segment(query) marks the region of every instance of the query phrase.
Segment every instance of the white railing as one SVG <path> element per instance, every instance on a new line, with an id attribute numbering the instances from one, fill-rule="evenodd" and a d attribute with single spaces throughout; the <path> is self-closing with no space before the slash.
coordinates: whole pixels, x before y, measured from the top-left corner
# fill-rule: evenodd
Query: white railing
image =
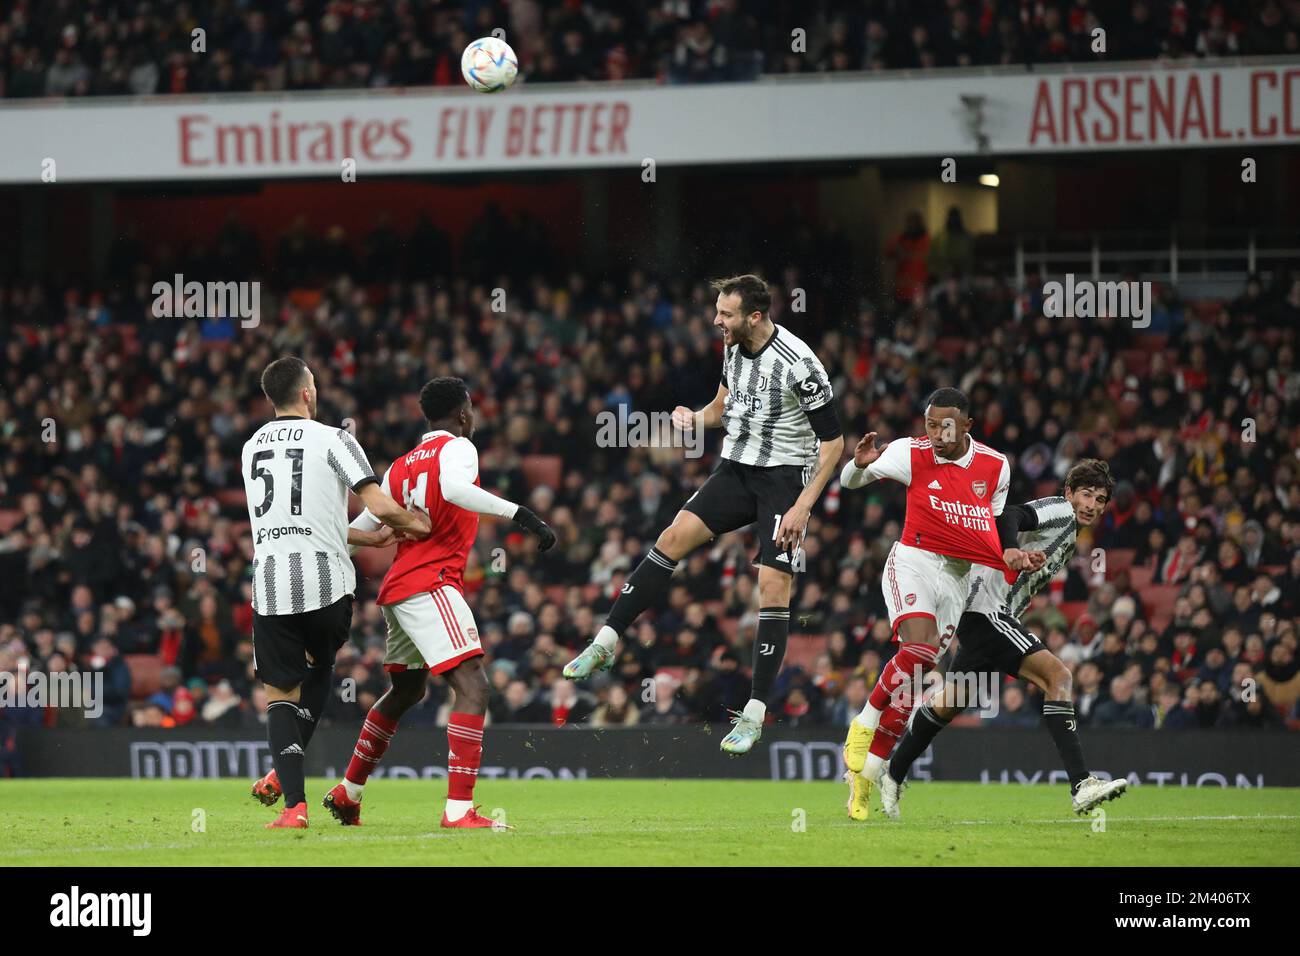
<path id="1" fill-rule="evenodd" d="M 1017 288 L 1023 288 L 1028 269 L 1034 265 L 1043 278 L 1071 273 L 1085 275 L 1095 281 L 1115 279 L 1127 274 L 1138 273 L 1142 279 L 1177 285 L 1180 281 L 1197 280 L 1239 284 L 1255 273 L 1268 275 L 1285 264 L 1300 264 L 1300 247 L 1290 247 L 1260 242 L 1256 233 L 1251 232 L 1238 242 L 1214 248 L 1200 248 L 1182 244 L 1176 232 L 1171 232 L 1165 244 L 1140 249 L 1125 246 L 1122 236 L 1107 240 L 1105 245 L 1101 236 L 1081 237 L 1017 237 L 1014 248 L 1014 275 Z M 1086 244 L 1086 248 L 1054 249 L 1049 246 L 1064 241 Z"/>

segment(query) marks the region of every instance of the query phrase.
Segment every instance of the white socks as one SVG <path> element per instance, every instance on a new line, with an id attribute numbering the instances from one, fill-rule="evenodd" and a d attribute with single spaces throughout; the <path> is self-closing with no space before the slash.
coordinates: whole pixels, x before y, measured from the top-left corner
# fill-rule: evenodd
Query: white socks
<path id="1" fill-rule="evenodd" d="M 349 799 L 355 801 L 360 801 L 364 790 L 364 784 L 357 784 L 350 781 L 345 778 L 342 782 Z"/>
<path id="2" fill-rule="evenodd" d="M 885 759 L 875 754 L 869 754 L 862 772 L 862 776 L 868 780 L 875 782 L 879 780 L 884 767 Z"/>
<path id="3" fill-rule="evenodd" d="M 462 818 L 473 806 L 472 801 L 468 800 L 457 800 L 447 799 L 445 809 L 445 815 L 449 822 L 454 822 Z"/>
<path id="4" fill-rule="evenodd" d="M 750 699 L 743 709 L 743 713 L 745 717 L 758 723 L 761 725 L 765 720 L 766 708 L 765 703 L 756 699 Z"/>
<path id="5" fill-rule="evenodd" d="M 600 629 L 594 639 L 593 643 L 598 644 L 607 651 L 612 653 L 615 649 L 617 645 L 619 637 L 618 633 L 612 628 L 607 625 L 603 625 Z"/>
<path id="6" fill-rule="evenodd" d="M 883 712 L 875 708 L 868 701 L 855 719 L 858 723 L 866 729 L 871 730 L 877 729 Z"/>

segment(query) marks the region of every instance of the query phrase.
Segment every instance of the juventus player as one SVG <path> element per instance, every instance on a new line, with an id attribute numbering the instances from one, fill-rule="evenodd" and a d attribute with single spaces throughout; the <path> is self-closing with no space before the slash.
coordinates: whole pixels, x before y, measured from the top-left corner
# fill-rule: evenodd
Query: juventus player
<path id="1" fill-rule="evenodd" d="M 403 714 L 423 698 L 428 674 L 444 674 L 453 690 L 453 709 L 448 722 L 448 797 L 440 826 L 448 828 L 488 828 L 495 822 L 478 814 L 471 801 L 481 757 L 488 688 L 476 624 L 462 591 L 467 558 L 475 538 L 480 513 L 510 519 L 539 538 L 539 551 L 548 551 L 556 542 L 556 535 L 533 511 L 480 489 L 477 451 L 471 440 L 476 417 L 466 384 L 459 378 L 441 377 L 426 383 L 418 399 L 428 426 L 418 445 L 391 465 L 381 484 L 389 494 L 430 517 L 433 533 L 423 542 L 399 542 L 395 560 L 385 576 L 377 599 L 389 627 L 384 665 L 392 685 L 368 712 L 344 778 L 324 797 L 324 806 L 344 825 L 360 825 L 361 802 L 366 781 L 385 753 Z M 352 522 L 353 529 L 373 533 L 380 527 L 376 517 L 365 511 Z"/>
<path id="2" fill-rule="evenodd" d="M 646 608 L 661 604 L 678 561 L 718 535 L 758 522 L 761 545 L 756 559 L 761 608 L 754 650 L 751 698 L 740 713 L 733 713 L 733 728 L 720 743 L 723 752 L 746 754 L 760 737 L 769 693 L 779 672 L 787 643 L 792 576 L 803 560 L 801 545 L 812 507 L 836 469 L 844 445 L 830 383 L 818 356 L 799 338 L 770 319 L 771 298 L 766 282 L 752 274 L 712 282 L 717 295 L 714 324 L 722 334 L 724 354 L 721 382 L 713 402 L 697 412 L 678 405 L 671 418 L 678 429 L 724 427 L 725 433 L 719 466 L 680 511 L 630 577 L 592 643 L 564 668 L 566 678 L 585 678 L 595 670 L 613 667 L 615 647 L 622 634 Z"/>
<path id="3" fill-rule="evenodd" d="M 893 441 L 881 450 L 875 447 L 875 432 L 861 439 L 840 475 L 843 488 L 856 488 L 885 477 L 908 487 L 906 517 L 902 535 L 890 550 L 881 584 L 898 650 L 884 667 L 862 711 L 851 721 L 843 751 L 850 791 L 849 816 L 860 821 L 869 815 L 869 793 L 905 724 L 912 705 L 898 702 L 897 691 L 913 674 L 931 671 L 952 639 L 968 597 L 968 575 L 972 564 L 984 564 L 998 571 L 1040 568 L 1044 555 L 1002 546 L 995 520 L 1003 511 L 1011 476 L 1006 456 L 970 437 L 969 399 L 959 389 L 942 387 L 931 394 L 924 409 L 926 436 Z"/>
<path id="4" fill-rule="evenodd" d="M 1073 707 L 1071 671 L 1019 622 L 1030 601 L 1074 555 L 1078 528 L 1091 526 L 1101 519 L 1115 485 L 1106 462 L 1089 458 L 1074 465 L 1066 475 L 1064 496 L 1044 498 L 1006 508 L 998 524 L 1017 536 L 1020 548 L 1041 550 L 1047 558 L 1040 569 L 1020 573 L 1009 586 L 1003 574 L 984 566 L 973 568 L 969 600 L 957 632 L 960 647 L 944 687 L 930 702 L 919 705 L 880 779 L 881 806 L 887 815 L 896 819 L 901 786 L 910 767 L 939 733 L 969 702 L 956 699 L 954 677 L 996 671 L 1025 678 L 1044 691 L 1043 717 L 1070 779 L 1073 809 L 1080 814 L 1123 794 L 1128 782 L 1123 778 L 1103 782 L 1087 772 Z"/>
<path id="5" fill-rule="evenodd" d="M 382 523 L 416 537 L 428 536 L 428 518 L 408 512 L 381 490 L 361 447 L 348 431 L 313 421 L 318 406 L 314 376 L 302 360 L 288 355 L 269 364 L 260 383 L 277 416 L 257 430 L 243 446 L 241 461 L 254 544 L 253 579 L 254 668 L 268 695 L 267 732 L 274 769 L 254 785 L 253 796 L 268 806 L 284 795 L 284 811 L 270 828 L 307 828 L 304 775 L 304 753 L 327 701 L 335 653 L 349 637 L 356 575 L 347 547 L 350 540 L 372 542 L 375 538 L 355 538 L 348 529 L 347 491 L 351 488 Z"/>

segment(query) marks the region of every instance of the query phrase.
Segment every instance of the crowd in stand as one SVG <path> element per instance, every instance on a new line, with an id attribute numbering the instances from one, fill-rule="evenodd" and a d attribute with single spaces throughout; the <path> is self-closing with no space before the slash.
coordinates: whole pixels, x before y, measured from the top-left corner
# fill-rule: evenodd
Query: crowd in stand
<path id="1" fill-rule="evenodd" d="M 597 415 L 620 408 L 652 412 L 705 404 L 716 391 L 720 356 L 707 285 L 679 277 L 568 275 L 509 283 L 506 312 L 493 311 L 489 286 L 405 278 L 400 269 L 380 282 L 333 275 L 315 298 L 264 292 L 262 325 L 154 317 L 147 266 L 131 281 L 95 290 L 0 284 L 0 431 L 0 673 L 103 672 L 102 725 L 237 727 L 261 722 L 264 700 L 252 675 L 250 557 L 238 449 L 269 411 L 257 387 L 261 370 L 278 354 L 301 354 L 316 374 L 322 421 L 350 420 L 377 473 L 416 442 L 423 429 L 412 400 L 428 377 L 454 373 L 472 386 L 483 486 L 529 504 L 555 528 L 560 544 L 543 556 L 508 523 L 483 520 L 466 583 L 488 657 L 492 722 L 618 724 L 717 721 L 746 701 L 756 616 L 753 531 L 730 533 L 685 560 L 665 606 L 636 623 L 613 671 L 581 687 L 561 679 L 561 665 L 594 634 L 630 570 L 716 462 L 717 434 L 694 461 L 677 448 L 601 448 Z M 888 440 L 920 432 L 920 401 L 936 386 L 958 384 L 972 397 L 976 436 L 1013 458 L 1011 502 L 1051 493 L 1077 457 L 1106 458 L 1120 483 L 1101 527 L 1081 535 L 1077 558 L 1028 612 L 1029 626 L 1074 670 L 1078 712 L 1086 727 L 1300 727 L 1300 458 L 1300 279 L 1284 272 L 1213 308 L 1193 307 L 1165 289 L 1147 331 L 1115 319 L 1045 319 L 1038 280 L 1024 289 L 913 270 L 902 294 L 831 309 L 812 278 L 787 261 L 755 263 L 776 281 L 774 315 L 815 346 L 831 378 L 850 447 L 868 429 Z M 770 714 L 787 725 L 845 725 L 893 651 L 879 583 L 884 556 L 902 526 L 904 489 L 889 482 L 843 492 L 834 481 L 813 512 L 792 613 L 792 635 L 825 635 L 825 652 L 784 670 Z M 339 655 L 331 719 L 354 726 L 386 686 L 376 575 L 362 573 L 352 643 Z M 1008 682 L 997 722 L 1035 722 L 1036 690 Z M 0 706 L 0 723 L 82 723 L 81 711 Z M 160 688 L 134 699 L 127 655 L 152 655 L 161 663 Z M 409 721 L 442 721 L 448 690 L 437 678 Z M 1136 577 L 1178 592 L 1168 615 L 1154 614 Z M 541 483 L 524 473 L 530 455 L 559 456 L 558 475 Z M 1123 551 L 1133 567 L 1107 574 L 1096 555 Z M 785 305 L 793 284 L 814 290 L 801 314 Z M 126 237 L 115 253 L 126 272 L 140 252 Z M 364 274 L 365 252 L 348 261 Z"/>
<path id="2" fill-rule="evenodd" d="M 761 74 L 833 72 L 994 64 L 1286 54 L 1300 52 L 1300 4 L 1278 0 L 825 0 L 501 0 L 281 0 L 275 3 L 188 0 L 10 0 L 0 4 L 0 95 L 11 97 L 122 95 L 423 86 L 459 83 L 460 54 L 470 41 L 500 28 L 519 56 L 523 82 L 589 81 L 649 78 L 674 83 L 752 80 Z"/>

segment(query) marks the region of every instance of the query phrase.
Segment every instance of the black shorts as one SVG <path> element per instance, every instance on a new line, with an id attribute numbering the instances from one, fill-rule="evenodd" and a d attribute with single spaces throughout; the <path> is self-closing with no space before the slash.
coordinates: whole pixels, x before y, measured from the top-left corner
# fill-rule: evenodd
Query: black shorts
<path id="1" fill-rule="evenodd" d="M 695 514 L 715 536 L 757 523 L 756 532 L 760 542 L 759 552 L 753 563 L 793 574 L 796 555 L 792 552 L 779 550 L 774 540 L 775 533 L 784 515 L 795 504 L 805 485 L 805 469 L 798 466 L 750 466 L 723 459 L 702 487 L 683 505 L 682 510 Z"/>
<path id="2" fill-rule="evenodd" d="M 1024 658 L 1030 654 L 1046 649 L 1036 636 L 1026 630 L 1018 620 L 1008 614 L 1000 613 L 995 617 L 975 612 L 966 612 L 961 616 L 956 635 L 959 647 L 948 673 L 982 673 L 998 671 L 1011 676 L 1017 676 Z"/>
<path id="3" fill-rule="evenodd" d="M 264 683 L 286 691 L 298 686 L 307 678 L 310 666 L 332 666 L 337 652 L 350 637 L 354 597 L 347 595 L 329 606 L 304 613 L 268 616 L 254 614 L 253 628 L 255 675 Z M 315 665 L 308 665 L 308 654 Z"/>

